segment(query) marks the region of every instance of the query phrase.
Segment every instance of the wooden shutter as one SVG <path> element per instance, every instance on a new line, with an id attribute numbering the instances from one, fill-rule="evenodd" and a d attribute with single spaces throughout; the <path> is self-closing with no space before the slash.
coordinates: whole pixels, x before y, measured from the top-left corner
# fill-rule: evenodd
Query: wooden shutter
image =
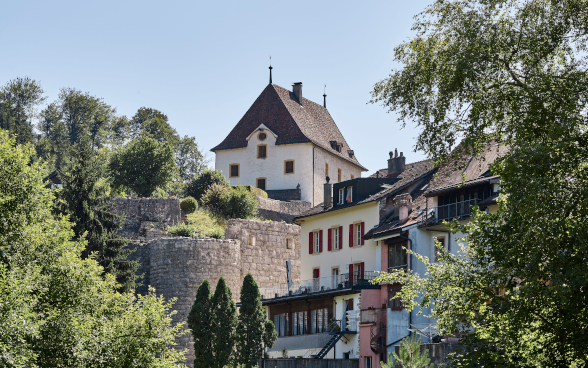
<path id="1" fill-rule="evenodd" d="M 353 302 L 353 298 L 351 299 L 349 299 L 348 302 L 348 310 L 353 310 L 354 308 Z"/>
<path id="2" fill-rule="evenodd" d="M 351 284 L 352 286 L 353 284 L 353 264 L 349 264 L 349 280 Z"/>
<path id="3" fill-rule="evenodd" d="M 339 245 L 338 243 L 339 248 L 337 249 L 343 249 L 343 228 L 341 225 L 339 228 L 339 235 L 338 233 L 339 241 Z"/>
<path id="4" fill-rule="evenodd" d="M 365 242 L 363 238 L 364 234 L 365 234 L 364 229 L 365 231 L 365 223 L 363 222 L 361 222 L 361 245 L 364 245 L 364 241 Z"/>
<path id="5" fill-rule="evenodd" d="M 364 270 L 365 272 L 364 267 L 364 262 L 361 262 L 360 267 L 360 276 L 361 274 L 360 278 L 362 279 L 365 279 Z"/>
<path id="6" fill-rule="evenodd" d="M 328 230 L 328 251 L 332 251 L 332 230 L 330 227 Z"/>
<path id="7" fill-rule="evenodd" d="M 322 253 L 323 249 L 323 230 L 320 230 L 319 233 L 319 253 Z"/>
<path id="8" fill-rule="evenodd" d="M 353 247 L 353 238 L 354 226 L 355 225 L 351 224 L 349 226 L 349 247 Z"/>
<path id="9" fill-rule="evenodd" d="M 313 232 L 310 232 L 309 235 L 309 254 L 313 254 Z"/>

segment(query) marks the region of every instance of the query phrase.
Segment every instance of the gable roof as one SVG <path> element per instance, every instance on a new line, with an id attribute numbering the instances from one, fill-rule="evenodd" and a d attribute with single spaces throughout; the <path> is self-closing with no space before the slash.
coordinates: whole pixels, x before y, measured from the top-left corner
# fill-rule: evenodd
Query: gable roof
<path id="1" fill-rule="evenodd" d="M 355 156 L 350 157 L 348 152 L 350 148 L 331 116 L 326 108 L 303 97 L 301 106 L 292 92 L 274 84 L 269 84 L 262 92 L 237 124 L 222 142 L 210 151 L 216 151 L 247 147 L 247 138 L 261 123 L 278 135 L 276 145 L 300 143 L 312 143 L 332 154 L 360 167 L 364 171 L 368 170 L 360 164 Z M 331 147 L 331 140 L 342 144 L 341 153 Z"/>

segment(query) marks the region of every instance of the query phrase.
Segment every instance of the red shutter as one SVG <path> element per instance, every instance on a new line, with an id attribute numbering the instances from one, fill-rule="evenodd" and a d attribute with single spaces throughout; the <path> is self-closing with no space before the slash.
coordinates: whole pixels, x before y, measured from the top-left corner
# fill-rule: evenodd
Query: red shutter
<path id="1" fill-rule="evenodd" d="M 328 230 L 328 251 L 332 251 L 332 230 L 330 227 Z"/>
<path id="2" fill-rule="evenodd" d="M 360 272 L 361 276 L 360 277 L 361 279 L 365 279 L 364 274 L 364 262 L 361 262 L 360 267 Z"/>
<path id="3" fill-rule="evenodd" d="M 314 278 L 319 278 L 320 276 L 320 269 L 315 269 L 314 272 L 315 270 L 314 274 L 315 272 Z"/>
<path id="4" fill-rule="evenodd" d="M 322 253 L 323 249 L 323 230 L 320 230 L 319 235 L 319 253 Z"/>
<path id="5" fill-rule="evenodd" d="M 354 226 L 355 225 L 351 224 L 349 226 L 349 247 L 353 247 L 353 234 Z"/>
<path id="6" fill-rule="evenodd" d="M 364 241 L 363 237 L 365 233 L 364 231 L 365 223 L 363 222 L 361 222 L 361 245 L 364 245 Z"/>
<path id="7" fill-rule="evenodd" d="M 353 284 L 353 264 L 349 264 L 349 280 L 351 284 L 352 286 Z"/>
<path id="8" fill-rule="evenodd" d="M 310 232 L 309 235 L 309 254 L 313 254 L 313 232 Z"/>
<path id="9" fill-rule="evenodd" d="M 351 299 L 349 299 L 348 302 L 348 310 L 353 310 L 354 308 L 353 302 L 353 298 Z"/>

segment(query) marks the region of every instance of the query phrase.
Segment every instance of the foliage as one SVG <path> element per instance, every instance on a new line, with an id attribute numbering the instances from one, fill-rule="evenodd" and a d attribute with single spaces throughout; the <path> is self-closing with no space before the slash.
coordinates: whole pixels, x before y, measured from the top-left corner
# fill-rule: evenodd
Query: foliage
<path id="1" fill-rule="evenodd" d="M 32 121 L 36 114 L 36 108 L 45 100 L 44 93 L 39 82 L 28 77 L 19 77 L 10 81 L 0 88 L 0 129 L 8 130 L 10 134 L 14 136 L 18 144 L 21 144 L 34 141 L 33 125 Z"/>
<path id="2" fill-rule="evenodd" d="M 169 144 L 165 143 L 160 143 L 152 138 L 142 137 L 140 139 L 131 141 L 123 148 L 112 155 L 109 166 L 113 181 L 114 186 L 119 186 L 126 187 L 134 191 L 141 197 L 149 197 L 159 187 L 165 186 L 171 179 L 176 169 L 173 151 Z"/>
<path id="3" fill-rule="evenodd" d="M 274 323 L 271 320 L 267 319 L 264 323 L 264 328 L 263 343 L 265 347 L 272 347 L 276 340 L 277 340 L 278 336 Z"/>
<path id="4" fill-rule="evenodd" d="M 265 322 L 267 318 L 261 302 L 261 296 L 257 284 L 249 272 L 244 279 L 240 294 L 241 308 L 240 306 L 236 332 L 237 338 L 236 342 L 237 360 L 240 365 L 245 368 L 251 368 L 257 365 L 257 360 L 263 357 L 264 347 L 272 348 L 274 341 L 266 340 Z M 268 345 L 263 344 L 268 342 Z"/>
<path id="5" fill-rule="evenodd" d="M 398 356 L 395 352 L 391 353 L 395 360 L 395 363 L 399 364 L 401 368 L 426 368 L 433 367 L 433 364 L 429 364 L 431 360 L 428 356 L 428 348 L 421 354 L 421 338 L 416 339 L 416 334 L 413 333 L 412 338 L 408 336 L 401 340 L 399 352 Z M 384 366 L 383 361 L 380 365 Z M 388 361 L 391 361 L 390 357 Z"/>
<path id="6" fill-rule="evenodd" d="M 211 292 L 210 283 L 205 279 L 199 287 L 197 293 L 194 303 L 188 316 L 188 325 L 191 331 L 194 341 L 194 351 L 195 353 L 194 368 L 206 368 L 211 367 L 214 363 L 214 359 L 212 349 L 212 338 L 213 334 L 212 327 L 211 300 Z"/>
<path id="7" fill-rule="evenodd" d="M 194 228 L 193 227 L 189 225 L 184 223 L 179 223 L 181 224 L 173 225 L 171 226 L 166 229 L 166 234 L 171 235 L 169 236 L 186 237 L 201 238 L 200 233 L 195 232 Z"/>
<path id="8" fill-rule="evenodd" d="M 213 361 L 212 368 L 224 368 L 232 362 L 234 358 L 235 337 L 235 331 L 237 320 L 236 306 L 232 299 L 232 294 L 223 277 L 220 277 L 216 287 L 214 295 L 211 301 L 212 327 L 212 347 Z"/>
<path id="9" fill-rule="evenodd" d="M 187 198 L 183 198 L 180 202 L 180 207 L 186 214 L 190 214 L 194 212 L 198 209 L 198 204 L 196 200 L 192 197 L 185 197 Z"/>
<path id="10" fill-rule="evenodd" d="M 225 234 L 224 230 L 218 229 L 213 229 L 204 234 L 208 237 L 218 239 L 223 239 L 225 238 Z"/>
<path id="11" fill-rule="evenodd" d="M 224 232 L 227 225 L 226 220 L 220 217 L 211 215 L 206 208 L 200 208 L 193 213 L 187 215 L 187 223 L 193 228 L 195 232 L 198 232 L 207 236 L 212 237 L 212 236 L 208 234 L 221 234 L 224 238 Z"/>
<path id="12" fill-rule="evenodd" d="M 224 194 L 230 192 L 231 188 L 223 184 L 215 184 L 217 183 L 211 185 L 201 198 L 200 200 L 202 204 L 202 206 L 207 208 L 211 213 L 217 216 L 223 216 L 223 211 L 221 199 Z"/>
<path id="13" fill-rule="evenodd" d="M 214 184 L 229 186 L 229 182 L 220 171 L 210 169 L 205 171 L 198 176 L 193 178 L 188 184 L 186 188 L 186 195 L 194 197 L 198 201 L 202 204 L 202 197 L 210 187 Z"/>
<path id="14" fill-rule="evenodd" d="M 220 214 L 226 218 L 240 218 L 245 219 L 253 217 L 257 215 L 257 200 L 251 192 L 242 187 L 232 187 L 230 191 L 226 191 L 221 194 L 219 204 Z"/>
<path id="15" fill-rule="evenodd" d="M 186 135 L 178 141 L 177 147 L 175 149 L 175 156 L 180 176 L 183 182 L 187 182 L 196 176 L 202 174 L 206 167 L 206 158 L 200 151 L 194 137 L 190 137 Z"/>
<path id="16" fill-rule="evenodd" d="M 136 366 L 147 367 L 177 367 L 184 357 L 172 347 L 181 327 L 171 325 L 171 304 L 155 296 L 153 289 L 146 297 L 136 297 L 131 293 L 116 292 L 117 285 L 114 277 L 110 275 L 103 276 L 103 269 L 91 258 L 82 259 L 80 255 L 84 248 L 84 242 L 75 242 L 71 225 L 65 217 L 55 218 L 51 212 L 54 191 L 45 188 L 39 173 L 44 169 L 37 163 L 30 163 L 35 151 L 31 145 L 15 145 L 15 139 L 9 139 L 8 132 L 0 130 L 0 292 L 1 297 L 0 320 L 0 367 L 124 367 Z"/>
<path id="17" fill-rule="evenodd" d="M 112 274 L 120 284 L 120 291 L 131 292 L 136 288 L 135 275 L 139 262 L 126 260 L 127 256 L 134 250 L 127 248 L 129 242 L 127 238 L 117 234 L 122 227 L 122 219 L 108 211 L 113 204 L 104 192 L 105 186 L 99 186 L 100 180 L 104 173 L 104 166 L 94 152 L 87 141 L 83 139 L 81 143 L 72 146 L 69 157 L 58 170 L 58 175 L 63 184 L 63 188 L 57 192 L 57 199 L 55 203 L 55 211 L 63 216 L 68 215 L 73 224 L 72 229 L 77 240 L 86 239 L 86 247 L 82 254 L 82 259 L 92 256 L 103 267 L 105 272 Z"/>
<path id="18" fill-rule="evenodd" d="M 131 119 L 130 122 L 130 130 L 131 138 L 135 140 L 147 137 L 152 138 L 161 143 L 167 143 L 174 147 L 175 147 L 179 139 L 176 130 L 169 125 L 167 115 L 158 110 L 151 108 L 141 107 Z"/>
<path id="19" fill-rule="evenodd" d="M 250 192 L 254 195 L 256 196 L 260 196 L 266 198 L 268 198 L 268 196 L 267 192 L 259 188 L 255 187 L 251 185 L 236 185 L 238 186 L 233 186 L 233 188 L 243 188 Z"/>
<path id="20" fill-rule="evenodd" d="M 470 344 L 487 344 L 492 349 L 480 349 L 469 355 L 469 366 L 586 366 L 588 362 L 588 296 L 585 291 L 588 270 L 585 266 L 588 255 L 588 137 L 587 133 L 588 65 L 588 15 L 585 1 L 575 0 L 552 2 L 541 0 L 520 1 L 478 0 L 454 1 L 438 0 L 419 16 L 414 26 L 418 36 L 395 48 L 395 58 L 403 66 L 374 87 L 372 102 L 380 102 L 399 113 L 401 121 L 414 120 L 422 129 L 415 148 L 426 152 L 441 164 L 467 150 L 478 154 L 491 140 L 510 147 L 510 153 L 492 167 L 492 174 L 501 176 L 501 196 L 497 213 L 476 213 L 467 225 L 452 224 L 452 230 L 467 234 L 468 245 L 456 256 L 446 256 L 436 265 L 421 257 L 428 270 L 424 278 L 411 274 L 394 273 L 380 280 L 403 282 L 402 300 L 408 307 L 426 307 L 434 299 L 432 313 L 442 331 L 473 334 L 463 342 Z M 460 138 L 463 143 L 452 151 Z"/>

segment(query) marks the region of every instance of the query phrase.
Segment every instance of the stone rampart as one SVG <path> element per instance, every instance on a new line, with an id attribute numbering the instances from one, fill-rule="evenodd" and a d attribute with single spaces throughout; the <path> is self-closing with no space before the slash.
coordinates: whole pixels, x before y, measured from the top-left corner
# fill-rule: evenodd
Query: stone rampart
<path id="1" fill-rule="evenodd" d="M 303 212 L 311 208 L 311 203 L 306 201 L 297 200 L 289 201 L 284 201 L 267 198 L 259 196 L 256 196 L 258 203 L 258 216 L 261 218 L 274 221 L 284 221 L 288 223 L 293 223 L 294 218 Z"/>

